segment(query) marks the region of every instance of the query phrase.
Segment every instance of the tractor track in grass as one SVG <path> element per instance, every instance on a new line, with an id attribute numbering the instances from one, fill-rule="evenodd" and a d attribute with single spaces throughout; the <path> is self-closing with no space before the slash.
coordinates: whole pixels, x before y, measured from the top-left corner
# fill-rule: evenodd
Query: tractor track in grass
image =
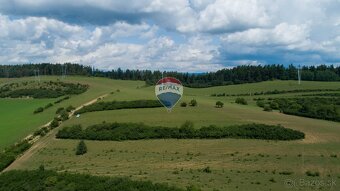
<path id="1" fill-rule="evenodd" d="M 58 128 L 54 128 L 46 134 L 46 135 L 35 140 L 34 141 L 33 145 L 26 151 L 14 161 L 6 168 L 0 173 L 16 169 L 19 166 L 25 161 L 29 159 L 31 156 L 37 152 L 42 148 L 50 144 L 50 141 L 49 141 L 52 136 L 52 139 L 56 135 Z M 105 94 L 85 103 L 78 107 L 74 110 L 69 113 L 69 118 L 73 117 L 75 112 L 79 110 L 83 107 L 89 105 L 90 105 L 98 101 L 98 99 L 102 99 L 107 96 L 109 95 L 107 94 Z M 52 120 L 47 123 L 41 126 L 41 128 L 49 126 L 52 121 Z M 31 136 L 30 134 L 28 137 Z"/>

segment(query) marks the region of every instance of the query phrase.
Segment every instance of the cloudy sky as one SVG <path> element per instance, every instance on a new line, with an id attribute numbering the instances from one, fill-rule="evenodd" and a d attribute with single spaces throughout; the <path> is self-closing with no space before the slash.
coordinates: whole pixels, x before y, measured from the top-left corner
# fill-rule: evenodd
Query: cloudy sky
<path id="1" fill-rule="evenodd" d="M 213 71 L 226 67 L 231 67 L 243 64 L 293 64 L 310 65 L 327 64 L 340 65 L 340 0 L 161 0 L 36 0 L 0 0 L 0 64 L 15 64 L 45 62 L 61 63 L 66 62 L 75 62 L 103 69 L 127 68 L 132 69 L 170 70 L 193 72 Z"/>

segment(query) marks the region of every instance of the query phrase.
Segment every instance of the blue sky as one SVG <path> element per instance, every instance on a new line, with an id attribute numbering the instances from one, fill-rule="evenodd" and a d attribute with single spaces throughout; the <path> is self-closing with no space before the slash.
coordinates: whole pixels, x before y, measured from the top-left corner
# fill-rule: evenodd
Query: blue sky
<path id="1" fill-rule="evenodd" d="M 327 64 L 340 65 L 340 0 L 334 0 L 223 0 L 128 0 L 124 1 L 116 0 L 86 0 L 82 1 L 58 0 L 0 0 L 0 64 L 17 64 L 47 62 L 57 63 L 72 62 L 88 65 L 92 65 L 100 69 L 115 69 L 119 67 L 126 69 L 176 70 L 186 72 L 196 72 L 215 71 L 222 68 L 246 64 L 256 65 L 261 64 L 281 64 L 312 65 Z"/>

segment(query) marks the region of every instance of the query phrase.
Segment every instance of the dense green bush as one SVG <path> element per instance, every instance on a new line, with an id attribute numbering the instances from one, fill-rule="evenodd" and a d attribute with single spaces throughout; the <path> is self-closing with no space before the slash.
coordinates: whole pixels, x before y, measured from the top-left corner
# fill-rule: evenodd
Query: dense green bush
<path id="1" fill-rule="evenodd" d="M 216 104 L 217 109 L 218 108 L 222 108 L 224 105 L 224 103 L 220 101 L 217 101 Z"/>
<path id="2" fill-rule="evenodd" d="M 33 113 L 36 114 L 36 113 L 40 113 L 44 111 L 44 108 L 42 107 L 37 108 L 36 111 L 35 109 Z"/>
<path id="3" fill-rule="evenodd" d="M 257 100 L 256 103 L 256 105 L 260 107 L 264 107 L 265 105 L 265 101 L 261 100 Z"/>
<path id="4" fill-rule="evenodd" d="M 51 103 L 49 103 L 43 107 L 40 107 L 38 108 L 33 112 L 34 114 L 43 112 L 45 110 L 53 106 L 53 104 Z"/>
<path id="5" fill-rule="evenodd" d="M 306 117 L 321 119 L 336 121 L 340 121 L 340 98 L 336 97 L 332 98 L 312 97 L 305 97 L 301 98 L 278 98 L 272 99 L 268 98 L 268 101 L 265 102 L 264 108 L 265 110 L 278 109 L 282 112 L 286 114 L 295 115 Z"/>
<path id="6" fill-rule="evenodd" d="M 248 104 L 246 100 L 243 98 L 236 98 L 235 103 L 243 105 L 247 105 Z"/>
<path id="7" fill-rule="evenodd" d="M 56 114 L 61 114 L 62 111 L 65 110 L 63 107 L 61 107 L 56 110 Z"/>
<path id="8" fill-rule="evenodd" d="M 17 98 L 21 97 L 44 98 L 56 98 L 65 95 L 80 94 L 84 92 L 88 89 L 88 85 L 77 84 L 61 82 L 59 81 L 55 82 L 51 81 L 46 82 L 46 81 L 39 83 L 32 81 L 29 82 L 15 83 L 3 85 L 0 89 L 0 97 L 6 97 Z"/>
<path id="9" fill-rule="evenodd" d="M 265 104 L 263 108 L 263 111 L 271 112 L 272 110 L 273 109 L 269 106 L 271 105 Z"/>
<path id="10" fill-rule="evenodd" d="M 10 154 L 0 153 L 0 172 L 12 163 L 16 158 L 14 155 Z"/>
<path id="11" fill-rule="evenodd" d="M 154 184 L 149 181 L 134 181 L 127 178 L 105 177 L 87 175 L 83 174 L 67 173 L 59 173 L 41 168 L 42 169 L 31 171 L 12 171 L 6 172 L 0 175 L 0 191 L 46 191 L 50 190 L 75 191 L 140 191 L 183 191 L 185 190 L 164 184 Z"/>
<path id="12" fill-rule="evenodd" d="M 196 99 L 192 99 L 189 103 L 190 106 L 195 107 L 198 105 L 198 101 L 197 103 Z"/>
<path id="13" fill-rule="evenodd" d="M 17 90 L 13 90 L 5 94 L 1 94 L 0 96 L 3 97 L 8 97 L 15 98 L 24 97 L 41 98 L 56 98 L 62 96 L 63 94 L 62 92 L 54 91 L 56 90 L 38 89 L 19 89 Z"/>
<path id="14" fill-rule="evenodd" d="M 48 104 L 44 106 L 44 109 L 47 109 L 53 106 L 53 104 L 52 103 L 48 103 Z"/>
<path id="15" fill-rule="evenodd" d="M 116 140 L 114 141 L 127 140 L 152 139 L 170 138 L 183 139 L 209 139 L 232 138 L 258 139 L 273 140 L 288 140 L 303 139 L 305 135 L 302 132 L 285 128 L 279 125 L 275 126 L 271 125 L 257 124 L 237 125 L 224 127 L 211 126 L 203 127 L 199 129 L 195 129 L 191 123 L 192 122 L 187 122 L 179 128 L 175 127 L 148 126 L 141 123 L 104 123 L 90 126 L 84 129 L 79 125 L 69 126 L 59 130 L 56 136 L 57 138 L 72 139 L 99 140 Z"/>
<path id="16" fill-rule="evenodd" d="M 67 112 L 71 112 L 72 110 L 77 109 L 71 105 L 67 107 L 66 110 Z"/>
<path id="17" fill-rule="evenodd" d="M 308 171 L 305 173 L 307 176 L 316 177 L 320 176 L 320 173 L 318 172 L 314 172 Z"/>
<path id="18" fill-rule="evenodd" d="M 61 102 L 70 98 L 69 96 L 66 96 L 62 98 L 57 100 L 58 101 L 53 102 L 56 104 L 61 103 Z"/>
<path id="19" fill-rule="evenodd" d="M 279 108 L 279 107 L 278 103 L 274 102 L 271 102 L 270 104 L 270 108 L 274 110 L 278 110 Z"/>
<path id="20" fill-rule="evenodd" d="M 180 106 L 183 107 L 187 107 L 187 103 L 185 102 L 181 102 Z"/>
<path id="21" fill-rule="evenodd" d="M 46 135 L 49 131 L 50 130 L 46 127 L 42 127 L 44 128 L 41 128 L 37 130 L 33 133 L 34 136 L 38 136 L 38 135 L 42 136 Z"/>
<path id="22" fill-rule="evenodd" d="M 54 118 L 50 124 L 50 128 L 52 129 L 58 127 L 59 126 L 59 122 L 58 118 Z"/>
<path id="23" fill-rule="evenodd" d="M 86 153 L 87 153 L 87 147 L 84 141 L 82 139 L 77 146 L 76 151 L 76 155 L 82 155 Z"/>
<path id="24" fill-rule="evenodd" d="M 60 113 L 60 119 L 63 121 L 65 121 L 69 119 L 69 114 L 66 110 L 62 110 Z"/>
<path id="25" fill-rule="evenodd" d="M 163 107 L 161 103 L 157 100 L 137 100 L 133 101 L 121 101 L 103 102 L 99 102 L 86 106 L 85 106 L 76 112 L 76 114 L 80 114 L 88 112 L 98 111 L 109 110 L 127 109 L 140 108 L 148 108 Z"/>
<path id="26" fill-rule="evenodd" d="M 8 166 L 15 160 L 17 156 L 21 154 L 32 146 L 31 145 L 27 140 L 24 140 L 5 149 L 4 151 L 0 152 L 0 172 Z M 0 184 L 1 186 L 1 182 Z"/>

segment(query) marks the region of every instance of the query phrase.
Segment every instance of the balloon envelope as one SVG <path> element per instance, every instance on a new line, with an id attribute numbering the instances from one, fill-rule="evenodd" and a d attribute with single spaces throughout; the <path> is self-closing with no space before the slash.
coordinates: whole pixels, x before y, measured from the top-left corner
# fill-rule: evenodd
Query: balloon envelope
<path id="1" fill-rule="evenodd" d="M 157 83 L 155 87 L 155 93 L 161 104 L 165 106 L 168 110 L 171 110 L 181 98 L 183 93 L 183 87 L 180 81 L 175 78 L 171 77 L 166 77 L 161 79 L 157 82 Z"/>

